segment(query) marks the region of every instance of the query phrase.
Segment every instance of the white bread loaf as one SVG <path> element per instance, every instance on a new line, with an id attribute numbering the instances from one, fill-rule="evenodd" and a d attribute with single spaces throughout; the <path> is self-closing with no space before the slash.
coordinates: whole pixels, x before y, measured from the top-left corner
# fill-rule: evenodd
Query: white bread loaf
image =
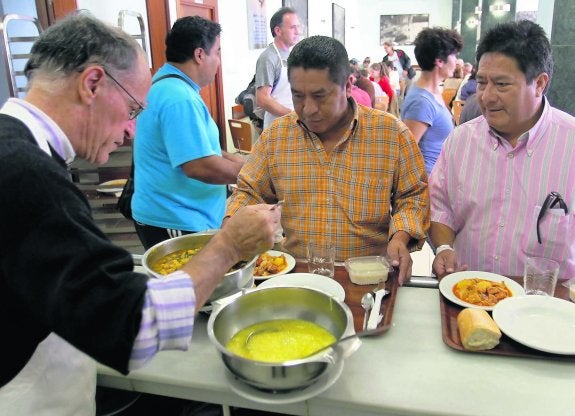
<path id="1" fill-rule="evenodd" d="M 466 308 L 460 312 L 457 318 L 458 327 L 461 341 L 465 349 L 474 351 L 487 350 L 491 349 L 498 345 L 501 335 L 499 328 L 490 316 L 485 310 L 472 308 Z"/>

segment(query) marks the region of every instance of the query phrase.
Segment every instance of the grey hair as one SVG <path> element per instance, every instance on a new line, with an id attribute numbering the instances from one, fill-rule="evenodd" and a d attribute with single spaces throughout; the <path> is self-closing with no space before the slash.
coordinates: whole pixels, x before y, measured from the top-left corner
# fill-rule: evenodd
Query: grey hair
<path id="1" fill-rule="evenodd" d="M 30 58 L 25 66 L 24 73 L 30 83 L 39 74 L 50 77 L 63 78 L 75 72 L 80 72 L 91 64 L 99 64 L 112 72 L 119 72 L 131 69 L 137 60 L 138 55 L 143 52 L 138 43 L 127 34 L 118 28 L 110 26 L 88 15 L 77 14 L 68 16 L 46 30 L 35 43 L 32 47 Z"/>

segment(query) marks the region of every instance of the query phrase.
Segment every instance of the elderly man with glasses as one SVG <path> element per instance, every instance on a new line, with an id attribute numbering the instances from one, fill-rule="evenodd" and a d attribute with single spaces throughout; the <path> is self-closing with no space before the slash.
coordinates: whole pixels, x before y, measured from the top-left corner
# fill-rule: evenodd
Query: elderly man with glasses
<path id="1" fill-rule="evenodd" d="M 67 164 L 77 156 L 98 163 L 107 162 L 109 153 L 134 135 L 135 117 L 141 112 L 150 83 L 150 74 L 145 53 L 129 35 L 87 16 L 77 15 L 66 19 L 46 30 L 32 48 L 25 72 L 28 79 L 28 93 L 24 99 L 11 98 L 0 110 L 0 262 L 0 320 L 3 338 L 0 344 L 0 415 L 56 415 L 93 416 L 95 412 L 96 360 L 123 373 L 143 366 L 160 350 L 187 349 L 193 331 L 195 315 L 232 265 L 271 247 L 280 212 L 262 204 L 243 212 L 241 218 L 230 219 L 205 248 L 179 271 L 162 281 L 134 272 L 131 254 L 112 244 L 95 224 L 86 198 L 70 180 Z"/>

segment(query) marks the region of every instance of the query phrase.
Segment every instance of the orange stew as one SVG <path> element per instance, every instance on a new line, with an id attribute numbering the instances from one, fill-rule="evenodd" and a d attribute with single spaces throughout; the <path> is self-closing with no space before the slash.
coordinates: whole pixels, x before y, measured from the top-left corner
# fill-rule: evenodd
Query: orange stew
<path id="1" fill-rule="evenodd" d="M 278 273 L 283 270 L 287 267 L 287 260 L 283 254 L 278 256 L 273 256 L 267 253 L 262 253 L 256 261 L 256 266 L 254 272 L 254 276 L 267 276 Z"/>
<path id="2" fill-rule="evenodd" d="M 453 286 L 453 292 L 455 296 L 464 301 L 479 306 L 493 306 L 503 299 L 512 296 L 512 294 L 508 287 L 502 282 L 498 282 L 474 278 L 470 279 L 465 279 L 460 281 Z"/>

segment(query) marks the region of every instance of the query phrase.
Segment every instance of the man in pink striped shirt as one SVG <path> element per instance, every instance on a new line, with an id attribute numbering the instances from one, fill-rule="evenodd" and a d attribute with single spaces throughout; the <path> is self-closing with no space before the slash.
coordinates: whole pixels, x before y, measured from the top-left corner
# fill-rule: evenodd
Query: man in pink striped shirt
<path id="1" fill-rule="evenodd" d="M 430 177 L 431 219 L 430 237 L 437 250 L 432 270 L 440 277 L 458 270 L 481 270 L 512 276 L 522 276 L 526 257 L 539 256 L 555 259 L 561 265 L 559 279 L 575 277 L 575 118 L 551 106 L 545 95 L 552 77 L 553 63 L 550 44 L 543 29 L 533 22 L 523 21 L 499 24 L 487 33 L 477 48 L 477 98 L 483 115 L 456 128 L 447 139 Z M 562 197 L 561 204 L 550 207 L 546 200 L 553 191 Z"/>

